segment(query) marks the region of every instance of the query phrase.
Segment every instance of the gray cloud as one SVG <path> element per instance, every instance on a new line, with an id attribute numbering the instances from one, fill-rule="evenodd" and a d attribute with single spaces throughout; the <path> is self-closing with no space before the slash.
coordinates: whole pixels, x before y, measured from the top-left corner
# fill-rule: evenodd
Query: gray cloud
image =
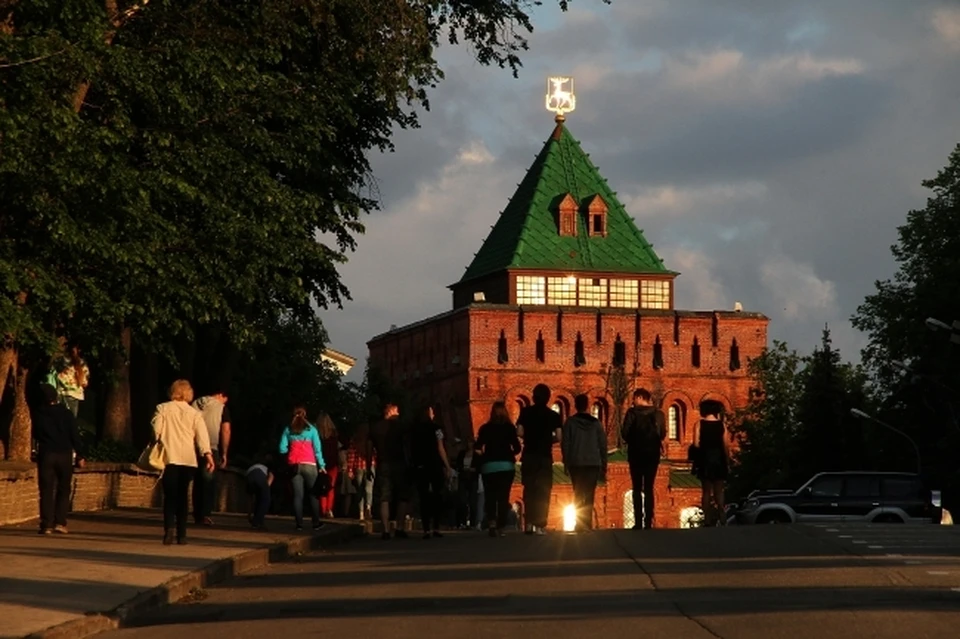
<path id="1" fill-rule="evenodd" d="M 960 15 L 954 2 L 867 0 L 757 3 L 745 0 L 641 1 L 580 4 L 553 29 L 535 32 L 519 81 L 500 70 L 480 67 L 464 51 L 446 48 L 440 53 L 448 77 L 431 96 L 433 110 L 423 117 L 423 128 L 397 135 L 397 153 L 374 159 L 385 204 L 342 273 L 356 300 L 323 315 L 335 346 L 364 357 L 366 340 L 379 331 L 449 309 L 448 285 L 458 279 L 553 126 L 542 105 L 545 75 L 572 71 L 577 77 L 578 110 L 569 116 L 569 125 L 669 265 L 678 270 L 677 303 L 687 307 L 732 307 L 734 300 L 771 316 L 771 335 L 806 351 L 818 341 L 823 325 L 829 322 L 846 357 L 855 359 L 864 339 L 849 327 L 849 317 L 878 278 L 890 277 L 895 267 L 888 250 L 907 211 L 926 203 L 920 180 L 935 175 L 960 136 Z"/>

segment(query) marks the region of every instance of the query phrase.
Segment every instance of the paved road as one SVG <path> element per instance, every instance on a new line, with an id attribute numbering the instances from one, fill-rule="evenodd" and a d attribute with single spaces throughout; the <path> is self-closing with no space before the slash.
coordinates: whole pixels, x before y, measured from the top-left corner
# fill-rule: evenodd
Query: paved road
<path id="1" fill-rule="evenodd" d="M 763 526 L 700 530 L 606 531 L 580 536 L 557 534 L 542 538 L 514 535 L 495 540 L 476 533 L 452 534 L 441 540 L 382 541 L 373 537 L 246 575 L 211 590 L 203 601 L 173 606 L 131 628 L 104 635 L 109 639 L 144 639 L 202 635 L 206 639 L 241 639 L 270 636 L 311 637 L 522 637 L 577 636 L 675 638 L 750 638 L 957 637 L 960 631 L 960 537 L 960 528 Z"/>

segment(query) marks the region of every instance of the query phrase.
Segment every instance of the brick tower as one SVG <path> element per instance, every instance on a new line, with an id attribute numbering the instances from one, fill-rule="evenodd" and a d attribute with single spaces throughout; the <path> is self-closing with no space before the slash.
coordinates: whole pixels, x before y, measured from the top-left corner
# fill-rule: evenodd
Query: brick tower
<path id="1" fill-rule="evenodd" d="M 699 481 L 690 475 L 686 455 L 702 399 L 717 399 L 731 412 L 748 401 L 747 359 L 759 355 L 767 344 L 767 317 L 744 311 L 689 311 L 673 309 L 675 272 L 668 270 L 558 115 L 556 125 L 510 201 L 458 283 L 452 284 L 453 310 L 376 336 L 368 344 L 370 365 L 413 396 L 434 402 L 451 444 L 451 455 L 469 444 L 496 400 L 505 400 L 516 416 L 531 401 L 533 385 L 544 382 L 553 390 L 552 406 L 565 417 L 570 414 L 576 394 L 589 394 L 593 412 L 607 427 L 611 461 L 606 484 L 597 489 L 597 523 L 604 527 L 632 526 L 632 495 L 624 454 L 617 449 L 620 418 L 637 386 L 649 388 L 668 417 L 668 451 L 657 480 L 657 527 L 679 527 L 684 509 L 700 503 Z M 557 465 L 551 519 L 558 526 L 563 506 L 572 501 L 569 480 Z M 520 500 L 520 486 L 516 484 L 513 500 Z"/>

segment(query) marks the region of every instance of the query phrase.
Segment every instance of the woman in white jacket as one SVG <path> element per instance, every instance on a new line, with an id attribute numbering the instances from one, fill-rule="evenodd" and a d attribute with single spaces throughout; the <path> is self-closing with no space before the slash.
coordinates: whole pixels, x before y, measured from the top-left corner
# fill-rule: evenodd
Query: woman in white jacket
<path id="1" fill-rule="evenodd" d="M 203 457 L 207 471 L 213 473 L 215 466 L 209 442 L 209 435 L 201 413 L 189 404 L 193 401 L 194 391 L 188 380 L 174 381 L 169 390 L 170 401 L 158 405 L 152 420 L 154 439 L 162 443 L 166 464 L 162 476 L 164 524 L 163 545 L 173 544 L 175 528 L 177 544 L 186 545 L 186 529 L 189 504 L 189 487 L 198 466 L 198 454 Z"/>

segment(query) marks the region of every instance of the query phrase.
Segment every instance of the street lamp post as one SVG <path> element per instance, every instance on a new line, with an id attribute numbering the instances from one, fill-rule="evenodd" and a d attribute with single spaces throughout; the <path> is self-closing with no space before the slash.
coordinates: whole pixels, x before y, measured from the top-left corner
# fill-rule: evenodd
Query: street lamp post
<path id="1" fill-rule="evenodd" d="M 921 457 L 919 448 L 914 439 L 902 431 L 883 421 L 859 409 L 853 408 L 849 412 L 855 417 L 861 419 L 865 419 L 876 423 L 900 435 L 908 440 L 914 449 L 916 457 L 917 471 L 919 475 L 921 471 Z"/>

